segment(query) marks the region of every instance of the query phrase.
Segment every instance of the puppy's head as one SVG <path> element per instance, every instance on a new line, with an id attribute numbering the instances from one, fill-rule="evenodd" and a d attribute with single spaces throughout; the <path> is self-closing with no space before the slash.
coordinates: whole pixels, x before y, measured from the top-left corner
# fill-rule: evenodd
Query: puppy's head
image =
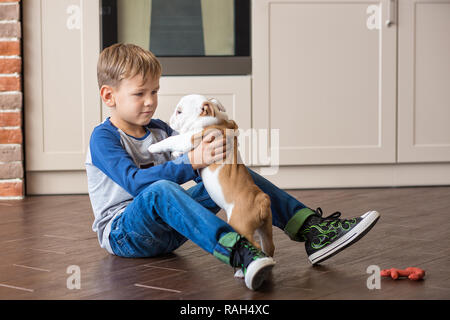
<path id="1" fill-rule="evenodd" d="M 225 112 L 225 109 L 219 101 L 215 99 L 208 99 L 201 95 L 193 94 L 182 97 L 176 107 L 174 112 L 171 117 L 169 123 L 172 128 L 180 133 L 184 133 L 194 129 L 202 128 L 220 122 L 220 120 L 228 120 L 228 117 Z"/>

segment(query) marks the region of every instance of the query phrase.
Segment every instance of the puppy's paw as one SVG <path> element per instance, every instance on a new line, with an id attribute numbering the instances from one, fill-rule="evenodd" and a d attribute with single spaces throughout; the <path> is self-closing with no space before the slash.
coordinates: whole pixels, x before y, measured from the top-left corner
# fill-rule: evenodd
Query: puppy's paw
<path id="1" fill-rule="evenodd" d="M 164 151 L 156 144 L 152 144 L 154 145 L 150 145 L 147 150 L 151 153 L 158 153 Z"/>
<path id="2" fill-rule="evenodd" d="M 237 278 L 245 278 L 245 277 L 244 273 L 242 269 L 239 269 L 235 272 L 234 277 Z"/>

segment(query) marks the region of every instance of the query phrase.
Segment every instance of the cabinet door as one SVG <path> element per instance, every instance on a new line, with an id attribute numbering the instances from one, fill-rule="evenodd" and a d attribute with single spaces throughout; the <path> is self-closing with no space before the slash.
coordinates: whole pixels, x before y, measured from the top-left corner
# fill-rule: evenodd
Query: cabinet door
<path id="1" fill-rule="evenodd" d="M 253 160 L 255 165 L 268 164 L 260 160 L 264 151 L 261 146 L 268 145 L 266 154 L 270 154 L 279 146 L 279 165 L 318 164 L 382 163 L 393 163 L 396 159 L 396 44 L 395 1 L 375 1 L 337 0 L 317 1 L 295 0 L 254 0 L 252 10 L 253 107 L 253 124 L 259 140 L 267 139 L 267 143 L 254 143 L 255 148 Z M 269 137 L 258 133 L 259 129 L 269 129 Z M 389 13 L 394 23 L 386 26 Z"/>
<path id="2" fill-rule="evenodd" d="M 26 145 L 26 172 L 61 171 L 84 170 L 85 157 L 90 135 L 94 126 L 101 121 L 101 108 L 97 85 L 96 66 L 99 53 L 99 0 L 24 0 L 23 4 L 24 12 L 24 66 Z"/>
<path id="3" fill-rule="evenodd" d="M 450 161 L 450 19 L 450 0 L 444 0 L 438 1 L 422 0 L 399 1 L 399 24 L 398 41 L 399 45 L 398 112 L 398 162 L 435 162 Z"/>

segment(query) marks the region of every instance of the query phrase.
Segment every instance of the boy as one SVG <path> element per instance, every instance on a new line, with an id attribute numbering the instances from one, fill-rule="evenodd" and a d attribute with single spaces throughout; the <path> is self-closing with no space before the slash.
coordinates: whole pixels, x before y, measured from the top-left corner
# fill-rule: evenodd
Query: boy
<path id="1" fill-rule="evenodd" d="M 217 132 L 206 136 L 198 147 L 174 160 L 169 153 L 150 154 L 147 150 L 150 144 L 160 141 L 176 133 L 163 121 L 152 118 L 157 106 L 161 65 L 152 53 L 137 46 L 129 44 L 116 44 L 103 50 L 99 58 L 97 71 L 100 94 L 103 101 L 111 110 L 111 116 L 93 130 L 87 156 L 86 165 L 90 198 L 95 217 L 92 229 L 97 232 L 100 245 L 112 254 L 124 257 L 150 257 L 174 251 L 189 239 L 228 265 L 242 270 L 247 287 L 257 290 L 266 278 L 275 261 L 256 248 L 246 239 L 235 232 L 231 226 L 215 215 L 220 209 L 211 199 L 205 189 L 197 170 L 225 157 L 227 152 L 225 139 Z M 321 262 L 357 241 L 370 230 L 380 217 L 374 210 L 354 219 L 339 219 L 341 213 L 337 212 L 328 217 L 323 217 L 321 209 L 312 210 L 253 171 L 249 170 L 256 184 L 270 196 L 274 225 L 282 229 L 292 240 L 304 242 L 309 259 L 314 264 Z M 191 180 L 198 183 L 186 191 L 179 185 Z M 200 163 L 195 163 L 192 159 L 202 159 Z"/>

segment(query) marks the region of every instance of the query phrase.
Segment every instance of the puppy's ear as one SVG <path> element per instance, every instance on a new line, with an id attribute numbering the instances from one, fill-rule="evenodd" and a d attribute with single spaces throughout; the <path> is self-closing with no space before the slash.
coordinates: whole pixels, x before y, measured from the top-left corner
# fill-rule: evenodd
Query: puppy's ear
<path id="1" fill-rule="evenodd" d="M 202 106 L 202 113 L 201 111 L 200 116 L 210 116 L 215 117 L 215 114 L 214 107 L 211 102 L 204 102 Z"/>
<path id="2" fill-rule="evenodd" d="M 216 107 L 217 105 L 219 111 L 222 112 L 226 112 L 226 110 L 224 106 L 222 105 L 220 101 L 214 98 L 211 98 L 207 100 L 210 101 L 215 104 L 216 104 Z"/>

